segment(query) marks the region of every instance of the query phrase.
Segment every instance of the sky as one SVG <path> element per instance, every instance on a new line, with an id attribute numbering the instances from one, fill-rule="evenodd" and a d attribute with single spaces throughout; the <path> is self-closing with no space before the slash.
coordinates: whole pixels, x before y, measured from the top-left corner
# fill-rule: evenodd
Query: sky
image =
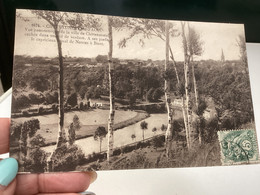
<path id="1" fill-rule="evenodd" d="M 44 20 L 37 17 L 27 10 L 17 10 L 21 17 L 17 17 L 16 21 L 15 42 L 15 55 L 41 56 L 54 57 L 58 55 L 57 48 L 57 44 L 54 37 L 50 37 L 51 34 L 54 35 L 52 27 Z M 203 52 L 201 56 L 195 56 L 195 60 L 208 60 L 206 59 L 220 60 L 222 49 L 226 60 L 235 60 L 239 59 L 239 49 L 237 45 L 238 35 L 244 35 L 244 26 L 241 24 L 215 23 L 189 22 L 190 27 L 193 27 L 200 35 L 203 45 Z M 145 60 L 149 59 L 156 60 L 161 60 L 165 59 L 165 42 L 156 37 L 144 40 L 144 47 L 139 42 L 140 37 L 136 36 L 127 43 L 127 47 L 119 49 L 118 42 L 129 34 L 128 30 L 117 31 L 113 29 L 113 57 L 124 59 L 140 59 Z M 63 55 L 74 57 L 95 57 L 98 55 L 107 55 L 109 47 L 108 43 L 107 16 L 97 15 L 101 22 L 103 30 L 99 32 L 88 30 L 81 31 L 67 30 L 70 34 L 62 33 L 63 39 L 65 35 L 70 36 L 74 32 L 73 36 L 79 38 L 80 41 L 87 42 L 93 38 L 101 38 L 104 40 L 102 41 L 95 40 L 98 43 L 103 45 L 94 45 L 94 40 L 92 45 L 75 43 L 75 39 L 71 39 L 74 43 L 67 43 L 63 42 L 62 47 Z M 176 37 L 170 37 L 170 44 L 176 61 L 183 61 L 183 49 L 181 36 Z M 39 31 L 36 32 L 38 36 L 33 36 L 34 40 L 32 40 L 31 36 L 26 36 L 26 33 L 35 33 L 34 30 L 48 30 L 50 33 L 41 33 L 50 36 L 45 38 L 53 40 L 53 42 L 38 41 L 44 38 L 39 36 Z M 180 21 L 169 21 L 175 24 L 177 29 L 181 31 Z M 92 33 L 100 35 L 98 36 L 90 36 L 85 34 L 94 34 Z M 32 27 L 33 24 L 37 24 L 38 27 Z M 82 14 L 82 16 L 86 16 L 86 14 Z M 29 28 L 33 31 L 28 31 Z"/>

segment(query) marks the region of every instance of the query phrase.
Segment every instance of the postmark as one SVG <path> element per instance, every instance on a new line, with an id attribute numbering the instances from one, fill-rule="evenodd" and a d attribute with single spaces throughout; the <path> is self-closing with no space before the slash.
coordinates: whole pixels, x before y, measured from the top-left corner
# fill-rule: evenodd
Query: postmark
<path id="1" fill-rule="evenodd" d="M 218 137 L 220 145 L 221 151 L 221 160 L 223 165 L 244 164 L 256 163 L 258 160 L 259 155 L 258 148 L 257 139 L 255 130 L 251 129 L 241 129 L 239 130 L 218 131 Z"/>

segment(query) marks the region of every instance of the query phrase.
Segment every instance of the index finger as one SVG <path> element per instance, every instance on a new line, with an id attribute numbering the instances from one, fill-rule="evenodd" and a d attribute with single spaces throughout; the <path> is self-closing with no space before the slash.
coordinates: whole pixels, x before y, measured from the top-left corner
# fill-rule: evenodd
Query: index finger
<path id="1" fill-rule="evenodd" d="M 10 130 L 9 132 L 10 123 L 10 119 L 8 118 L 0 118 L 0 154 L 7 153 L 9 150 L 9 136 Z"/>

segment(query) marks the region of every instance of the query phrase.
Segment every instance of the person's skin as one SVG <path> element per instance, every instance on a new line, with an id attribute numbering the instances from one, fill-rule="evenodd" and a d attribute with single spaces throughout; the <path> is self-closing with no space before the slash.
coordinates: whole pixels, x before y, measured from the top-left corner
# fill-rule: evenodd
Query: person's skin
<path id="1" fill-rule="evenodd" d="M 3 169 L 6 167 L 11 166 L 10 169 L 15 169 L 16 163 L 15 159 L 8 159 L 9 163 L 4 163 L 0 161 L 0 171 L 1 169 L 1 165 L 3 171 L 5 174 L 2 173 L 2 177 L 0 172 L 0 191 L 0 195 L 11 195 L 15 194 L 20 195 L 25 195 L 46 194 L 51 195 L 58 194 L 60 195 L 65 194 L 70 195 L 77 194 L 86 190 L 90 184 L 95 180 L 97 176 L 95 172 L 80 172 L 76 173 L 72 172 L 62 173 L 56 173 L 34 174 L 19 174 L 12 180 L 10 184 L 6 183 L 3 185 L 1 182 L 8 180 L 4 178 L 1 179 L 7 172 L 13 172 Z M 6 118 L 0 118 L 0 154 L 7 153 L 9 150 L 9 133 L 10 119 Z M 14 174 L 15 177 L 16 170 Z"/>

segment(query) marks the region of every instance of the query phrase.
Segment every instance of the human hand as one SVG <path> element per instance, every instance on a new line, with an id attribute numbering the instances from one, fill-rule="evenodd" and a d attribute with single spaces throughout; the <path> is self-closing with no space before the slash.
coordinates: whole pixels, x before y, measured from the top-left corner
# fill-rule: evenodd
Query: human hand
<path id="1" fill-rule="evenodd" d="M 82 172 L 76 173 L 72 172 L 64 173 L 53 173 L 35 174 L 31 174 L 17 175 L 18 165 L 16 160 L 12 158 L 8 158 L 0 161 L 0 195 L 11 195 L 15 194 L 20 195 L 31 195 L 38 194 L 45 195 L 43 194 L 53 195 L 57 194 L 61 195 L 64 194 L 70 195 L 77 194 L 86 190 L 90 184 L 95 180 L 97 176 L 96 172 Z M 10 119 L 6 118 L 0 118 L 0 155 L 9 151 L 9 133 Z"/>

